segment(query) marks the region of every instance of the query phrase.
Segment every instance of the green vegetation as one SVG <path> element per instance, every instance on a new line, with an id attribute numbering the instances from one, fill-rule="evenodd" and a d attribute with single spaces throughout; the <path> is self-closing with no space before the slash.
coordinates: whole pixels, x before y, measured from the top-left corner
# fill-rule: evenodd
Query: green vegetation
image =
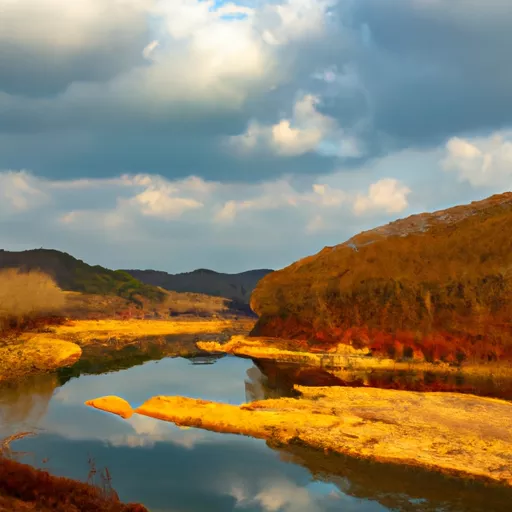
<path id="1" fill-rule="evenodd" d="M 92 266 L 66 253 L 54 250 L 38 249 L 28 251 L 16 252 L 0 251 L 0 267 L 9 268 L 18 268 L 24 271 L 38 270 L 46 273 L 54 278 L 57 283 L 63 290 L 80 292 L 88 294 L 107 295 L 115 295 L 128 300 L 141 307 L 144 299 L 154 302 L 162 302 L 167 296 L 166 292 L 155 286 L 144 284 L 126 272 L 107 269 L 98 265 Z"/>
<path id="2" fill-rule="evenodd" d="M 253 270 L 236 274 L 230 274 L 220 273 L 205 269 L 199 269 L 192 272 L 177 274 L 170 274 L 162 271 L 146 270 L 125 270 L 129 274 L 147 284 L 158 286 L 170 291 L 196 293 L 222 297 L 232 300 L 244 311 L 249 312 L 248 304 L 251 293 L 260 279 L 272 271 L 267 269 Z"/>
<path id="3" fill-rule="evenodd" d="M 153 286 L 144 284 L 123 271 L 114 271 L 98 266 L 92 267 L 85 264 L 78 266 L 74 271 L 74 278 L 71 290 L 89 294 L 108 295 L 116 295 L 138 304 L 142 304 L 139 297 L 145 298 L 151 301 L 163 301 L 166 296 L 165 292 Z"/>
<path id="4" fill-rule="evenodd" d="M 306 339 L 329 343 L 342 342 L 400 359 L 418 357 L 433 361 L 460 362 L 469 358 L 495 360 L 512 359 L 512 194 L 508 193 L 466 206 L 426 215 L 414 216 L 357 236 L 342 245 L 330 248 L 265 277 L 258 285 L 251 299 L 251 306 L 261 316 L 253 334 Z"/>

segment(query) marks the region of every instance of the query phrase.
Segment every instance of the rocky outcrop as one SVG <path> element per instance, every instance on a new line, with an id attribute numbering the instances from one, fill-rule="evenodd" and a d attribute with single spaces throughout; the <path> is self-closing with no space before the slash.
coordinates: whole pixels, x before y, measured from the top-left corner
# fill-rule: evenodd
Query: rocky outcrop
<path id="1" fill-rule="evenodd" d="M 512 359 L 512 193 L 505 193 L 477 202 L 428 214 L 415 215 L 360 234 L 337 246 L 324 248 L 321 252 L 268 275 L 260 281 L 251 297 L 251 307 L 260 317 L 251 335 L 307 340 L 315 345 L 333 346 L 342 343 L 377 354 L 399 359 L 455 362 Z"/>
<path id="2" fill-rule="evenodd" d="M 223 433 L 241 434 L 264 439 L 275 445 L 292 445 L 307 446 L 321 451 L 343 454 L 365 459 L 427 468 L 450 474 L 471 476 L 512 485 L 512 468 L 509 455 L 512 449 L 512 433 L 509 426 L 512 421 L 512 405 L 504 401 L 450 393 L 428 393 L 340 387 L 296 387 L 297 391 L 302 395 L 300 399 L 292 398 L 271 399 L 245 404 L 239 406 L 177 396 L 160 396 L 149 399 L 133 413 L 172 422 L 179 426 L 196 427 Z M 118 414 L 119 399 L 106 397 L 85 402 L 94 407 Z"/>

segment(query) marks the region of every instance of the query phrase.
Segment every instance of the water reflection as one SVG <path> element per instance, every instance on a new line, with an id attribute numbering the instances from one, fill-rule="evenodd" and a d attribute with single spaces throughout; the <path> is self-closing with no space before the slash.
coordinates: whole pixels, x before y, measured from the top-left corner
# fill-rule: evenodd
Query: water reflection
<path id="1" fill-rule="evenodd" d="M 398 465 L 375 463 L 338 455 L 327 455 L 297 446 L 281 450 L 281 459 L 306 466 L 317 480 L 335 484 L 340 491 L 353 497 L 378 501 L 384 507 L 389 510 L 433 512 L 435 511 L 466 512 L 486 511 L 501 512 L 509 511 L 512 500 L 512 489 L 501 486 L 451 477 L 415 468 L 408 468 Z"/>
<path id="2" fill-rule="evenodd" d="M 59 379 L 62 384 L 73 378 L 86 374 L 91 374 L 95 375 L 132 368 L 150 361 L 157 361 L 167 357 L 180 357 L 202 359 L 218 358 L 220 356 L 211 356 L 197 348 L 195 344 L 197 336 L 193 335 L 171 335 L 157 337 L 141 338 L 121 345 L 111 344 L 92 344 L 84 346 L 82 356 L 78 362 L 70 367 L 62 368 L 58 371 Z"/>
<path id="3" fill-rule="evenodd" d="M 37 426 L 46 415 L 52 395 L 59 384 L 58 375 L 48 374 L 27 377 L 21 380 L 0 383 L 0 429 L 5 436 L 10 435 L 18 431 L 20 425 L 24 425 L 30 428 Z"/>
<path id="4" fill-rule="evenodd" d="M 365 386 L 399 390 L 452 392 L 467 393 L 483 396 L 512 400 L 512 378 L 507 375 L 487 376 L 483 377 L 478 375 L 468 376 L 457 373 L 435 373 L 431 371 L 353 370 L 337 371 L 332 373 L 320 368 L 312 368 L 302 367 L 296 364 L 282 363 L 266 360 L 255 361 L 255 366 L 261 371 L 265 390 L 262 395 L 261 389 L 258 395 L 260 399 L 281 396 L 293 396 L 293 386 L 297 384 L 308 386 L 329 386 L 334 385 L 360 387 Z"/>
<path id="5" fill-rule="evenodd" d="M 58 474 L 85 480 L 89 469 L 87 463 L 89 456 L 94 457 L 98 469 L 107 466 L 113 477 L 113 484 L 122 500 L 143 502 L 154 512 L 250 511 L 323 512 L 340 511 L 382 512 L 386 510 L 423 511 L 446 510 L 451 512 L 508 511 L 512 498 L 512 491 L 444 477 L 426 472 L 363 462 L 344 457 L 328 456 L 299 447 L 271 449 L 261 440 L 191 429 L 183 430 L 171 424 L 138 415 L 126 420 L 83 406 L 84 400 L 107 394 L 117 394 L 136 406 L 155 394 L 181 395 L 233 403 L 279 396 L 289 396 L 293 379 L 281 368 L 227 356 L 212 363 L 212 359 L 161 358 L 141 364 L 140 357 L 161 353 L 169 348 L 158 349 L 149 343 L 140 353 L 113 351 L 103 359 L 99 352 L 72 369 L 73 375 L 48 375 L 31 378 L 19 384 L 0 388 L 0 435 L 36 427 L 41 429 L 39 436 L 14 442 L 13 449 L 31 453 L 24 460 Z M 105 374 L 99 373 L 127 365 L 128 361 L 136 363 L 131 368 Z M 315 378 L 317 383 L 329 377 L 318 373 Z"/>

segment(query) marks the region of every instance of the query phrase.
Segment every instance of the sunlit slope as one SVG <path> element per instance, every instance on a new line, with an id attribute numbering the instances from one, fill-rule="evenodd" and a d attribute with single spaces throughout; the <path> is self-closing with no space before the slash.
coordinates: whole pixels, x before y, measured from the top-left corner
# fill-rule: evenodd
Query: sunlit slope
<path id="1" fill-rule="evenodd" d="M 505 193 L 477 202 L 429 214 L 416 215 L 360 234 L 342 244 L 324 249 L 317 254 L 299 261 L 262 279 L 252 294 L 251 306 L 260 318 L 252 334 L 312 340 L 318 343 L 349 343 L 359 348 L 366 347 L 374 353 L 382 352 L 397 358 L 423 357 L 427 360 L 481 358 L 494 360 L 512 357 L 512 193 Z"/>

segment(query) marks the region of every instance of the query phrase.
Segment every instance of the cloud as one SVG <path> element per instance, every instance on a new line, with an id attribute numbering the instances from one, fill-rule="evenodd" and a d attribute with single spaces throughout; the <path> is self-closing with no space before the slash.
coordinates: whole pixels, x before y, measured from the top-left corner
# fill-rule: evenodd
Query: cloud
<path id="1" fill-rule="evenodd" d="M 407 196 L 412 191 L 406 186 L 401 184 L 397 179 L 387 178 L 370 185 L 368 194 L 364 195 L 358 195 L 354 204 L 354 212 L 358 215 L 374 210 L 383 210 L 389 213 L 398 213 L 404 211 L 408 205 Z"/>
<path id="2" fill-rule="evenodd" d="M 43 177 L 119 176 L 124 173 L 159 173 L 173 180 L 193 174 L 209 180 L 252 182 L 293 174 L 328 174 L 347 164 L 356 169 L 371 159 L 405 148 L 433 148 L 452 138 L 490 132 L 511 123 L 512 74 L 503 49 L 512 45 L 511 15 L 502 2 L 475 3 L 365 0 L 354 2 L 307 0 L 268 0 L 232 3 L 192 0 L 84 0 L 78 3 L 61 0 L 3 0 L 0 24 L 0 168 L 30 168 Z M 231 140 L 240 151 L 225 151 L 225 140 Z"/>
<path id="3" fill-rule="evenodd" d="M 151 42 L 144 48 L 142 53 L 144 57 L 145 58 L 149 60 L 151 57 L 151 55 L 156 49 L 159 46 L 159 42 L 156 40 L 154 40 Z"/>
<path id="4" fill-rule="evenodd" d="M 448 150 L 443 146 L 431 151 L 400 151 L 361 167 L 358 172 L 342 167 L 335 172 L 321 175 L 301 176 L 294 174 L 253 183 L 230 181 L 210 181 L 197 176 L 173 180 L 157 174 L 123 174 L 111 177 L 53 180 L 23 171 L 0 173 L 0 195 L 5 194 L 0 213 L 0 242 L 4 249 L 22 249 L 42 246 L 64 250 L 88 262 L 115 268 L 152 268 L 175 272 L 206 268 L 232 272 L 255 268 L 280 268 L 327 245 L 335 245 L 360 232 L 410 214 L 440 209 L 477 199 L 502 191 L 507 186 L 506 159 L 493 158 L 504 172 L 504 184 L 493 180 L 476 196 L 471 182 L 459 180 L 459 172 L 446 172 L 444 165 Z M 478 155 L 485 146 L 473 138 L 454 153 L 459 156 Z M 486 174 L 494 176 L 495 170 L 490 166 Z M 499 155 L 506 155 L 505 151 L 494 151 Z"/>
<path id="5" fill-rule="evenodd" d="M 512 72 L 507 51 L 512 45 L 512 10 L 501 0 L 482 2 L 407 0 L 270 0 L 221 2 L 210 0 L 84 0 L 76 3 L 63 0 L 0 0 L 0 169 L 30 169 L 24 174 L 2 174 L 0 185 L 0 240 L 5 247 L 54 246 L 111 266 L 151 266 L 189 270 L 191 265 L 226 268 L 238 261 L 240 266 L 279 266 L 402 214 L 467 202 L 510 187 L 509 149 L 512 112 Z M 35 219 L 45 224 L 44 229 L 35 229 Z"/>
<path id="6" fill-rule="evenodd" d="M 275 124 L 270 126 L 261 125 L 255 120 L 251 121 L 245 133 L 230 137 L 227 142 L 229 146 L 243 153 L 253 153 L 263 148 L 285 157 L 301 155 L 313 151 L 322 152 L 322 143 L 324 144 L 323 151 L 330 144 L 332 154 L 336 156 L 357 157 L 361 155 L 358 142 L 353 138 L 345 137 L 336 120 L 319 112 L 316 106 L 320 104 L 320 98 L 310 94 L 304 94 L 294 103 L 292 119 L 282 119 Z"/>
<path id="7" fill-rule="evenodd" d="M 16 172 L 10 171 L 0 173 L 0 212 L 5 215 L 20 213 L 35 209 L 48 202 L 49 198 L 47 194 L 38 188 L 38 180 L 28 173 L 24 171 Z"/>
<path id="8" fill-rule="evenodd" d="M 504 191 L 512 186 L 512 133 L 507 133 L 496 133 L 489 137 L 467 139 L 456 137 L 450 139 L 446 145 L 446 155 L 442 162 L 442 166 L 446 171 L 455 172 L 460 181 L 468 181 L 474 188 L 493 186 L 503 187 Z"/>
<path id="9" fill-rule="evenodd" d="M 145 215 L 169 219 L 173 219 L 179 216 L 188 210 L 204 207 L 202 203 L 194 199 L 173 196 L 177 189 L 169 188 L 165 189 L 149 188 L 137 195 L 132 200 L 133 204 L 140 208 L 140 211 Z"/>
<path id="10" fill-rule="evenodd" d="M 0 22 L 0 88 L 11 94 L 36 97 L 63 92 L 68 85 L 77 80 L 94 81 L 108 80 L 120 72 L 141 63 L 140 53 L 137 48 L 147 36 L 148 29 L 146 19 L 147 9 L 151 2 L 144 0 L 82 0 L 78 3 L 64 0 L 2 0 Z"/>

